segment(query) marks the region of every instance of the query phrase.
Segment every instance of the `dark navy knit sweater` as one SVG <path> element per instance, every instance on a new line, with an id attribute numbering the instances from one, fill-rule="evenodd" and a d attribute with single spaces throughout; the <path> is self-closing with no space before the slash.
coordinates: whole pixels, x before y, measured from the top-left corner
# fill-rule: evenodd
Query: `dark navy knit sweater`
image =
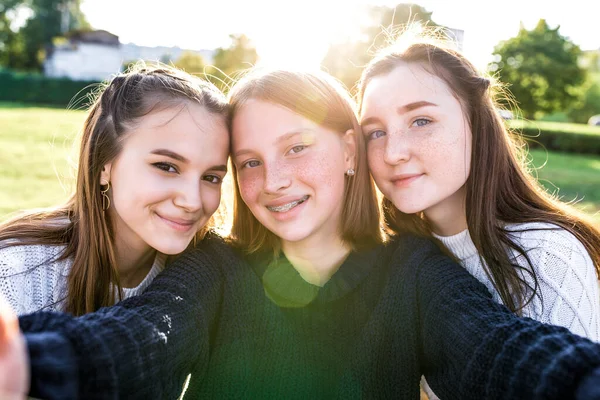
<path id="1" fill-rule="evenodd" d="M 493 302 L 485 287 L 426 240 L 408 236 L 397 239 L 388 246 L 351 255 L 322 289 L 305 282 L 284 257 L 276 261 L 258 256 L 244 261 L 215 235 L 205 240 L 198 248 L 183 255 L 157 277 L 145 294 L 79 318 L 57 313 L 42 312 L 19 318 L 29 344 L 33 375 L 31 396 L 54 398 L 177 398 L 187 373 L 192 373 L 185 399 L 226 398 L 312 399 L 317 398 L 382 398 L 419 399 L 419 378 L 424 373 L 434 392 L 444 399 L 531 399 L 600 398 L 600 346 L 560 328 L 544 325 L 529 319 L 519 319 L 502 306 Z"/>

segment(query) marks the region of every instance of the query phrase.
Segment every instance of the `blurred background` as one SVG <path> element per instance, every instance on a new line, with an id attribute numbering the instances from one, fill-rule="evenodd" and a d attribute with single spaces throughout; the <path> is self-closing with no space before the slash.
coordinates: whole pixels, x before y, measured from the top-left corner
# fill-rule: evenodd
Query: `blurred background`
<path id="1" fill-rule="evenodd" d="M 92 92 L 99 84 L 138 60 L 165 62 L 209 79 L 226 91 L 236 72 L 254 65 L 279 67 L 324 68 L 352 90 L 365 64 L 377 49 L 383 46 L 391 27 L 410 22 L 440 29 L 479 68 L 506 83 L 519 108 L 503 103 L 501 112 L 508 125 L 523 134 L 528 144 L 532 172 L 548 190 L 567 202 L 573 202 L 600 223 L 600 31 L 598 27 L 600 3 L 581 0 L 562 2 L 530 1 L 421 1 L 409 4 L 390 1 L 322 0 L 252 2 L 227 0 L 209 2 L 178 0 L 156 3 L 137 0 L 0 0 L 0 221 L 17 210 L 55 205 L 65 200 L 72 188 L 77 149 L 73 148 Z"/>

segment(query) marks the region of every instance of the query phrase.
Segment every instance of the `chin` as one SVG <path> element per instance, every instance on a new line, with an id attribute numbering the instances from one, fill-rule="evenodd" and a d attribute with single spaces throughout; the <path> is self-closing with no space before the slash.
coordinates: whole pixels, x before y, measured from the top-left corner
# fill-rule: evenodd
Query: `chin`
<path id="1" fill-rule="evenodd" d="M 175 243 L 164 243 L 153 246 L 157 251 L 166 255 L 176 255 L 183 252 L 189 245 L 191 241 Z"/>

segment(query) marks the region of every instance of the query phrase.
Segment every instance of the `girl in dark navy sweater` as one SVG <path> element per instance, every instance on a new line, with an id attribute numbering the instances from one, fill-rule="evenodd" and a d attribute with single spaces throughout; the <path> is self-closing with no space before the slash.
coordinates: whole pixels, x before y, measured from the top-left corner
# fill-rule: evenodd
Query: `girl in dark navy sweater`
<path id="1" fill-rule="evenodd" d="M 419 379 L 424 373 L 435 392 L 445 399 L 492 398 L 600 398 L 600 346 L 560 328 L 514 316 L 508 309 L 494 302 L 484 286 L 427 240 L 406 234 L 382 243 L 375 193 L 368 172 L 363 140 L 349 96 L 326 74 L 276 71 L 250 76 L 236 85 L 231 94 L 232 155 L 235 181 L 235 214 L 230 243 L 213 234 L 171 263 L 144 294 L 78 318 L 65 314 L 42 312 L 20 317 L 20 327 L 27 341 L 32 376 L 30 395 L 45 398 L 178 398 L 187 374 L 192 373 L 185 398 L 419 398 Z"/>

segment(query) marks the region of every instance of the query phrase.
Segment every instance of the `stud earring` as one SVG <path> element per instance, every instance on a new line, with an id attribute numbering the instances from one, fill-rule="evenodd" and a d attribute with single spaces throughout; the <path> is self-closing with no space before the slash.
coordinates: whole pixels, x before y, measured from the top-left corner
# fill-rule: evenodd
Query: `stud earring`
<path id="1" fill-rule="evenodd" d="M 109 191 L 110 187 L 110 183 L 108 180 L 106 184 L 101 184 L 101 186 L 106 186 L 106 188 L 105 189 L 101 189 L 102 203 L 102 210 L 103 212 L 109 209 L 110 205 L 110 199 L 107 193 Z"/>
<path id="2" fill-rule="evenodd" d="M 355 170 L 353 168 L 349 168 L 346 172 L 345 174 L 350 177 L 355 175 Z"/>

